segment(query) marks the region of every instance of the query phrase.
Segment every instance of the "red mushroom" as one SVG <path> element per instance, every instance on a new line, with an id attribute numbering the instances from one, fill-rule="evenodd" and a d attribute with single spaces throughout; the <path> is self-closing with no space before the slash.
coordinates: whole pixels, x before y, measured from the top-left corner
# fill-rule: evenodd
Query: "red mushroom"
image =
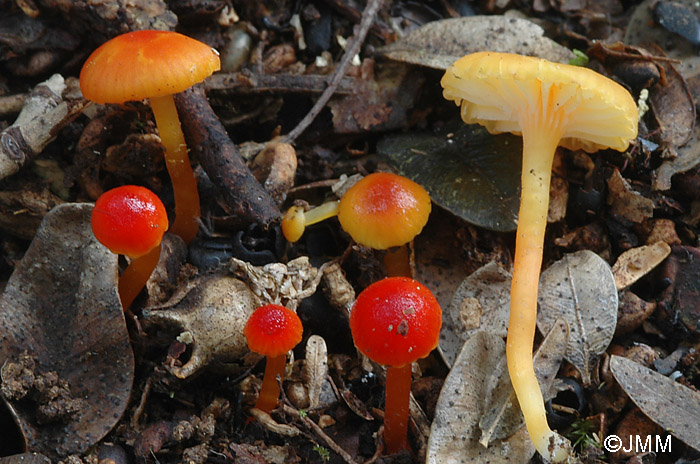
<path id="1" fill-rule="evenodd" d="M 378 250 L 384 250 L 402 246 L 414 239 L 421 231 L 427 222 L 431 209 L 430 197 L 423 187 L 405 177 L 390 173 L 374 173 L 365 177 L 349 188 L 339 201 L 329 202 L 306 212 L 302 208 L 297 206 L 290 208 L 284 217 L 282 223 L 283 232 L 288 241 L 293 242 L 299 240 L 306 226 L 337 215 L 343 229 L 359 244 Z M 385 262 L 389 276 L 410 276 L 410 267 L 404 253 L 398 255 L 389 250 Z"/>
<path id="2" fill-rule="evenodd" d="M 173 186 L 176 215 L 171 231 L 188 243 L 196 236 L 199 227 L 200 207 L 196 182 L 189 160 L 185 141 L 172 95 L 183 91 L 204 79 L 220 68 L 218 53 L 210 47 L 196 40 L 175 32 L 146 30 L 132 32 L 118 36 L 103 44 L 90 55 L 80 72 L 80 84 L 83 95 L 88 99 L 98 103 L 121 103 L 149 98 L 165 153 L 166 164 Z"/>
<path id="3" fill-rule="evenodd" d="M 267 304 L 256 309 L 250 317 L 244 329 L 244 333 L 250 350 L 260 354 L 266 356 L 266 366 L 261 389 L 255 407 L 266 412 L 271 411 L 277 403 L 280 393 L 277 376 L 284 377 L 284 369 L 286 362 L 286 354 L 301 341 L 303 329 L 301 321 L 295 312 L 283 306 L 274 304 Z"/>
<path id="4" fill-rule="evenodd" d="M 374 283 L 361 292 L 355 302 L 350 315 L 350 325 L 355 345 L 359 351 L 377 363 L 387 366 L 385 392 L 386 400 L 385 404 L 384 433 L 387 452 L 391 454 L 407 447 L 407 433 L 409 398 L 411 385 L 411 363 L 427 356 L 437 346 L 442 320 L 441 308 L 430 290 L 415 280 L 403 277 L 389 277 Z"/>
<path id="5" fill-rule="evenodd" d="M 96 239 L 116 254 L 123 254 L 131 258 L 131 262 L 119 279 L 118 290 L 123 308 L 126 312 L 134 300 L 146 283 L 157 263 L 160 255 L 162 237 L 168 228 L 168 222 L 166 210 L 159 198 L 147 188 L 131 185 L 111 189 L 100 196 L 94 206 L 91 217 L 91 225 Z"/>

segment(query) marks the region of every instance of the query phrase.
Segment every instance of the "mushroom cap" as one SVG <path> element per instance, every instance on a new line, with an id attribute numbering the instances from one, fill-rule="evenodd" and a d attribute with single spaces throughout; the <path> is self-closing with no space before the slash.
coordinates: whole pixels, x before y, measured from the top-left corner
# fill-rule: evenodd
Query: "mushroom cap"
<path id="1" fill-rule="evenodd" d="M 146 188 L 133 185 L 126 185 L 105 192 L 97 200 L 91 214 L 91 223 L 93 232 L 97 240 L 116 254 L 124 254 L 134 259 L 147 253 L 155 247 L 160 245 L 162 238 L 168 227 L 167 213 L 162 202 L 153 192 Z"/>
<path id="2" fill-rule="evenodd" d="M 624 151 L 637 135 L 638 110 L 629 92 L 617 83 L 587 68 L 552 62 L 543 59 L 506 53 L 481 52 L 463 56 L 447 69 L 441 81 L 444 97 L 461 106 L 461 115 L 464 122 L 481 124 L 493 133 L 510 132 L 521 135 L 522 123 L 540 119 L 546 124 L 560 124 L 561 135 L 560 145 L 573 150 L 580 149 L 591 152 L 606 148 Z"/>
<path id="3" fill-rule="evenodd" d="M 429 195 L 422 186 L 402 176 L 390 173 L 374 173 L 365 177 L 352 186 L 341 198 L 338 207 L 338 218 L 342 227 L 356 242 L 374 249 L 385 249 L 407 243 L 420 233 L 427 222 L 431 209 L 431 201 Z"/>
<path id="4" fill-rule="evenodd" d="M 295 312 L 283 306 L 275 304 L 267 304 L 256 309 L 245 324 L 244 333 L 251 351 L 267 356 L 275 357 L 286 353 L 297 345 L 302 340 L 303 327 L 301 321 Z"/>
<path id="5" fill-rule="evenodd" d="M 387 366 L 400 367 L 425 357 L 437 346 L 442 320 L 442 312 L 438 302 L 429 289 L 413 279 L 402 277 L 389 277 L 372 284 L 360 293 L 355 302 L 350 315 L 350 326 L 355 345 L 358 350 L 376 362 Z"/>
<path id="6" fill-rule="evenodd" d="M 83 66 L 80 75 L 81 90 L 85 98 L 101 104 L 110 103 L 119 103 L 178 93 L 205 79 L 220 68 L 220 61 L 217 51 L 203 43 L 179 33 L 167 31 L 143 30 L 120 35 L 103 44 L 92 53 Z"/>

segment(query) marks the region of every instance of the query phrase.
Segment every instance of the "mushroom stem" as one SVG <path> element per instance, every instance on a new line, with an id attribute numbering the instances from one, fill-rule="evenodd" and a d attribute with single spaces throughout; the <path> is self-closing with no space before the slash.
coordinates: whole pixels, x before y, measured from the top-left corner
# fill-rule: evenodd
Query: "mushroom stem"
<path id="1" fill-rule="evenodd" d="M 410 244 L 412 243 L 407 244 L 387 249 L 384 258 L 384 262 L 388 277 L 407 277 L 412 278 L 411 253 Z"/>
<path id="2" fill-rule="evenodd" d="M 282 220 L 282 228 L 285 238 L 290 242 L 295 242 L 299 240 L 303 234 L 306 226 L 312 225 L 337 215 L 338 209 L 339 201 L 330 201 L 307 211 L 301 206 L 291 206 Z"/>
<path id="3" fill-rule="evenodd" d="M 554 124 L 548 128 L 540 126 L 529 130 L 523 129 L 523 157 L 521 199 L 516 236 L 516 244 L 511 293 L 511 303 L 506 352 L 510 378 L 524 416 L 528 432 L 538 452 L 547 459 L 557 461 L 565 459 L 567 452 L 562 449 L 550 449 L 550 439 L 559 436 L 548 427 L 542 394 L 534 370 L 532 355 L 536 324 L 538 285 L 543 251 L 544 236 L 547 219 L 552 161 L 560 138 L 552 135 Z"/>
<path id="4" fill-rule="evenodd" d="M 150 101 L 156 123 L 162 143 L 165 148 L 165 156 L 166 166 L 171 179 L 175 202 L 175 218 L 169 230 L 181 237 L 188 245 L 198 233 L 200 213 L 200 205 L 197 185 L 187 152 L 187 148 L 172 94 L 160 97 L 151 97 Z"/>
<path id="5" fill-rule="evenodd" d="M 407 436 L 407 428 L 409 412 L 409 403 L 411 387 L 411 363 L 407 363 L 406 365 L 399 367 L 388 366 L 386 371 L 384 429 L 384 435 L 386 450 L 386 454 L 393 454 L 403 449 L 408 449 Z"/>
<path id="6" fill-rule="evenodd" d="M 284 378 L 284 371 L 286 363 L 286 353 L 278 356 L 266 356 L 266 365 L 262 384 L 258 399 L 256 403 L 255 408 L 259 409 L 265 412 L 270 412 L 277 405 L 280 393 L 280 388 L 276 377 Z"/>
<path id="7" fill-rule="evenodd" d="M 134 258 L 124 271 L 118 281 L 118 291 L 124 312 L 128 310 L 135 299 L 146 284 L 157 264 L 161 253 L 161 246 L 158 245 L 144 255 Z"/>

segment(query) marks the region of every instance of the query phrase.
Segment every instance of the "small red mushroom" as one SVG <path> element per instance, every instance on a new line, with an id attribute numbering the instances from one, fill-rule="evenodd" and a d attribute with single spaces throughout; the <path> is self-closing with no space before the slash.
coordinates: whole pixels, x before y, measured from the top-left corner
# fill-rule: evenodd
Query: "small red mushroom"
<path id="1" fill-rule="evenodd" d="M 283 379 L 287 353 L 301 341 L 303 329 L 301 321 L 295 312 L 283 306 L 275 304 L 267 304 L 256 309 L 250 317 L 244 329 L 244 333 L 250 350 L 260 354 L 266 356 L 266 366 L 261 389 L 255 407 L 265 412 L 269 412 L 276 406 L 280 392 L 277 380 L 278 375 Z"/>
<path id="2" fill-rule="evenodd" d="M 389 277 L 372 284 L 360 293 L 355 302 L 350 315 L 350 326 L 355 345 L 359 351 L 377 363 L 387 366 L 386 377 L 384 432 L 387 453 L 391 454 L 407 447 L 407 432 L 409 400 L 411 385 L 411 363 L 427 356 L 437 346 L 442 320 L 442 311 L 436 299 L 429 289 L 413 279 L 402 277 Z"/>
<path id="3" fill-rule="evenodd" d="M 430 197 L 423 187 L 407 178 L 396 174 L 382 172 L 368 175 L 349 188 L 339 201 L 329 202 L 305 212 L 301 207 L 295 206 L 289 209 L 282 221 L 282 230 L 288 241 L 294 242 L 300 239 L 306 226 L 337 215 L 343 229 L 359 244 L 378 250 L 387 250 L 394 247 L 400 247 L 412 241 L 421 231 L 427 222 L 431 209 Z M 386 256 L 385 262 L 389 276 L 410 276 L 407 254 L 389 250 Z"/>
<path id="4" fill-rule="evenodd" d="M 157 263 L 160 255 L 162 237 L 168 228 L 168 220 L 165 208 L 159 198 L 147 188 L 133 185 L 127 185 L 104 192 L 96 202 L 91 215 L 91 224 L 93 232 L 98 241 L 116 254 L 123 254 L 131 258 L 131 262 L 119 279 L 118 290 L 123 308 L 127 310 L 146 283 Z"/>

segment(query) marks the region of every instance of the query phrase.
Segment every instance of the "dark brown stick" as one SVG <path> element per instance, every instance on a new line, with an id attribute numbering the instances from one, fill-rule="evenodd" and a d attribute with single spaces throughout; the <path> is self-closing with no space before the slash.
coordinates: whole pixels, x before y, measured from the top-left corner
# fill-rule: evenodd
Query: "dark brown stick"
<path id="1" fill-rule="evenodd" d="M 196 87 L 175 96 L 176 103 L 180 114 L 183 131 L 191 151 L 199 160 L 202 167 L 212 181 L 218 188 L 223 200 L 222 206 L 228 214 L 238 216 L 242 221 L 255 222 L 266 228 L 280 218 L 280 212 L 270 196 L 255 178 L 238 153 L 234 144 L 209 104 L 202 88 Z"/>

